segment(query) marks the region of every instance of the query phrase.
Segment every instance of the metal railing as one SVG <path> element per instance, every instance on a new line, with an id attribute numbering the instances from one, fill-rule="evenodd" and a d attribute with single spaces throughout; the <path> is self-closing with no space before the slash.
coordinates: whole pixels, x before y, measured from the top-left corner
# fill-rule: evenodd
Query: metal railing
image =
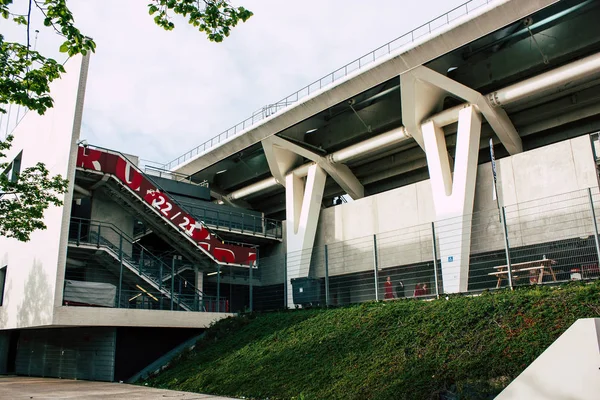
<path id="1" fill-rule="evenodd" d="M 146 179 L 152 183 L 160 192 L 169 194 L 169 192 L 163 189 L 156 181 L 151 178 L 151 176 L 142 171 L 137 165 L 127 158 L 128 157 L 121 152 L 94 145 L 86 145 L 93 149 L 98 149 L 102 151 L 112 153 L 118 155 L 124 159 L 128 161 L 132 168 L 133 168 Z M 169 201 L 182 209 L 187 211 L 185 206 L 183 205 L 172 196 L 170 196 Z M 215 233 L 209 228 L 205 226 L 206 229 L 214 236 L 220 240 L 224 243 L 229 243 L 222 239 L 219 235 Z M 255 245 L 242 243 L 236 243 L 239 245 L 245 247 L 255 247 Z M 141 196 L 138 192 L 134 192 L 142 202 L 142 203 L 146 204 Z"/>
<path id="2" fill-rule="evenodd" d="M 213 209 L 209 209 L 183 201 L 180 201 L 184 208 L 195 218 L 213 229 L 257 236 L 282 240 L 282 221 L 246 213 L 233 211 L 221 211 Z"/>
<path id="3" fill-rule="evenodd" d="M 181 262 L 174 258 L 168 261 L 160 258 L 151 253 L 148 249 L 136 242 L 113 224 L 77 218 L 72 218 L 69 233 L 69 242 L 79 247 L 84 246 L 90 246 L 104 249 L 116 264 L 112 272 L 107 269 L 90 271 L 74 268 L 67 268 L 67 278 L 89 282 L 104 282 L 112 277 L 117 290 L 117 295 L 115 301 L 115 308 L 146 308 L 168 310 L 201 311 L 226 311 L 225 307 L 218 306 L 227 300 L 222 297 L 220 302 L 217 301 L 218 297 L 209 295 L 198 289 L 180 274 Z M 92 276 L 96 280 L 89 280 Z"/>
<path id="4" fill-rule="evenodd" d="M 347 76 L 351 73 L 367 66 L 384 56 L 390 54 L 403 46 L 411 43 L 418 39 L 431 34 L 440 28 L 448 25 L 456 19 L 492 2 L 494 0 L 471 0 L 428 22 L 360 57 L 302 88 L 277 102 L 263 107 L 255 112 L 248 118 L 164 165 L 164 169 L 169 170 L 218 145 L 230 138 L 243 132 L 257 123 L 284 109 L 315 92 L 322 89 Z"/>
<path id="5" fill-rule="evenodd" d="M 600 205 L 600 193 L 597 187 L 474 213 L 466 216 L 414 226 L 345 241 L 339 241 L 289 254 L 281 253 L 259 258 L 257 267 L 249 268 L 215 265 L 203 275 L 203 297 L 197 296 L 188 289 L 189 279 L 170 279 L 170 275 L 180 276 L 191 273 L 184 260 L 173 262 L 158 261 L 145 254 L 140 264 L 142 248 L 115 245 L 117 238 L 110 238 L 103 225 L 101 235 L 83 232 L 85 224 L 72 224 L 71 243 L 84 243 L 110 247 L 114 253 L 122 251 L 124 264 L 141 265 L 142 272 L 152 276 L 158 284 L 144 287 L 155 299 L 130 286 L 122 285 L 120 305 L 134 307 L 157 307 L 160 302 L 169 310 L 171 301 L 177 307 L 178 302 L 192 308 L 196 302 L 206 309 L 239 311 L 279 309 L 288 306 L 343 305 L 368 301 L 408 298 L 428 299 L 456 292 L 456 274 L 463 273 L 466 283 L 457 291 L 476 294 L 486 290 L 508 289 L 526 285 L 551 285 L 572 280 L 600 279 L 600 246 L 598 234 L 598 212 Z M 465 242 L 471 247 L 464 260 L 458 260 Z M 74 278 L 67 268 L 67 278 Z"/>
<path id="6" fill-rule="evenodd" d="M 188 202 L 177 200 L 171 195 L 168 200 L 195 217 L 200 216 L 206 216 L 207 220 L 213 222 L 212 226 L 219 228 L 225 227 L 231 231 L 241 229 L 245 232 L 250 232 L 250 227 L 257 227 L 254 234 L 258 236 L 271 237 L 281 239 L 282 233 L 281 221 L 262 217 L 253 216 L 252 214 L 229 212 L 216 212 L 220 216 L 230 215 L 237 218 L 243 217 L 242 221 L 238 222 L 229 220 L 211 217 L 211 211 L 194 205 Z M 156 181 L 152 179 L 152 175 L 144 172 L 138 167 L 121 152 L 93 145 L 87 145 L 90 147 L 117 154 L 127 160 L 137 172 L 141 174 L 153 184 L 158 189 L 162 192 L 168 194 L 169 192 L 162 188 Z M 224 240 L 212 231 L 209 226 L 206 226 L 211 233 L 224 243 L 231 243 L 230 241 Z M 244 247 L 255 247 L 255 245 L 237 242 L 234 244 Z M 200 222 L 204 223 L 203 219 L 199 219 Z M 212 225 L 209 221 L 208 225 Z M 182 174 L 177 175 L 186 176 Z"/>
<path id="7" fill-rule="evenodd" d="M 209 183 L 205 180 L 201 182 L 194 182 L 191 175 L 182 174 L 175 172 L 163 169 L 162 166 L 160 167 L 149 165 L 144 165 L 144 174 L 148 175 L 171 180 L 179 182 L 182 182 L 198 186 L 209 188 Z"/>
<path id="8" fill-rule="evenodd" d="M 343 305 L 368 301 L 406 298 L 427 299 L 458 292 L 478 294 L 486 290 L 508 289 L 528 285 L 551 285 L 572 280 L 600 279 L 600 247 L 598 233 L 598 212 L 600 208 L 600 193 L 597 187 L 479 212 L 456 218 L 414 226 L 344 241 L 335 242 L 297 252 L 259 257 L 259 267 L 253 270 L 225 269 L 219 271 L 221 291 L 228 299 L 245 303 L 235 309 L 270 310 L 290 306 Z M 464 260 L 458 259 L 465 242 L 470 246 Z M 464 284 L 459 287 L 456 276 L 460 273 L 465 276 Z M 216 279 L 212 274 L 205 282 Z"/>

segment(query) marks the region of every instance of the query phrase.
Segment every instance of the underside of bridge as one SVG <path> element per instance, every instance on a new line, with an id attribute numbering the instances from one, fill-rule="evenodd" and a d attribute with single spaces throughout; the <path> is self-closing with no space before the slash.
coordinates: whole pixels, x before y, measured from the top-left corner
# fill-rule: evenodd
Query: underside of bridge
<path id="1" fill-rule="evenodd" d="M 598 52 L 600 48 L 600 27 L 597 23 L 600 13 L 600 3 L 593 1 L 561 1 L 429 62 L 425 67 L 475 91 L 485 95 Z M 323 157 L 404 125 L 403 114 L 415 106 L 404 103 L 420 100 L 403 95 L 400 75 L 343 101 L 284 130 L 274 133 L 279 137 Z M 591 74 L 577 82 L 570 82 L 550 93 L 539 93 L 507 105 L 502 105 L 523 142 L 523 151 L 536 148 L 584 131 L 597 122 L 598 100 L 600 96 L 598 74 Z M 370 195 L 426 179 L 429 175 L 424 151 L 415 140 L 402 141 L 361 154 L 344 163 L 364 187 L 364 195 Z M 193 179 L 199 181 L 208 180 L 212 187 L 227 195 L 273 176 L 261 142 L 244 149 L 195 173 Z M 270 216 L 285 219 L 285 189 L 280 183 L 232 200 L 241 207 L 259 210 Z M 481 134 L 482 148 L 478 163 L 489 162 L 488 140 L 491 136 L 498 144 L 495 156 L 499 158 L 509 154 L 488 123 L 484 121 Z M 465 103 L 465 99 L 441 90 L 424 119 L 443 110 Z M 334 198 L 347 192 L 328 175 L 323 198 L 323 207 L 332 206 Z M 444 127 L 448 152 L 453 155 L 455 149 L 457 124 L 453 123 Z M 299 156 L 289 168 L 295 167 L 313 161 L 307 157 Z M 553 134 L 552 128 L 567 124 L 569 129 L 561 129 L 559 134 Z"/>
<path id="2" fill-rule="evenodd" d="M 490 139 L 498 159 L 592 132 L 600 128 L 600 25 L 600 3 L 592 0 L 491 2 L 482 13 L 458 22 L 443 32 L 389 57 L 340 83 L 324 89 L 292 107 L 280 111 L 259 125 L 175 168 L 179 172 L 190 174 L 195 181 L 209 181 L 214 201 L 261 212 L 269 217 L 287 221 L 286 250 L 288 254 L 313 247 L 320 211 L 343 202 L 355 200 L 430 179 L 432 190 L 436 221 L 472 214 L 477 166 L 490 161 Z M 444 238 L 440 238 L 441 260 L 447 255 L 460 268 L 445 277 L 447 292 L 466 291 L 471 223 L 466 220 L 458 229 L 464 233 L 460 250 L 444 248 Z M 311 255 L 305 255 L 294 268 L 288 264 L 288 277 L 308 276 Z M 442 260 L 444 275 L 449 274 Z"/>

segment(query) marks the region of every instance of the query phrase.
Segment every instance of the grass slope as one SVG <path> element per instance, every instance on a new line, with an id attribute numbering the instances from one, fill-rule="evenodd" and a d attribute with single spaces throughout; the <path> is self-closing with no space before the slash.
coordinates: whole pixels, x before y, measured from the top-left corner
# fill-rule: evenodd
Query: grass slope
<path id="1" fill-rule="evenodd" d="M 496 394 L 538 356 L 577 319 L 600 316 L 600 282 L 586 285 L 573 283 L 560 287 L 538 287 L 484 294 L 477 297 L 459 296 L 432 301 L 405 300 L 367 303 L 342 308 L 287 311 L 267 314 L 242 316 L 221 321 L 210 328 L 194 350 L 182 356 L 167 369 L 147 382 L 151 386 L 173 389 L 259 399 L 433 399 L 446 390 L 461 394 L 460 398 L 487 398 Z"/>

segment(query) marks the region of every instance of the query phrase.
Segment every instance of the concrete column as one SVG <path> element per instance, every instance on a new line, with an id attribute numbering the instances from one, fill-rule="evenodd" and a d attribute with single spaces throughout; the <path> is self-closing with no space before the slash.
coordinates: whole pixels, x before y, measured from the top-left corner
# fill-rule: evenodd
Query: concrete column
<path id="1" fill-rule="evenodd" d="M 311 256 L 320 212 L 326 178 L 326 172 L 319 166 L 315 164 L 309 167 L 306 180 L 291 173 L 286 176 L 286 211 L 287 227 L 286 231 L 287 257 L 287 281 L 288 305 L 293 308 L 293 294 L 291 284 L 291 279 L 301 277 L 308 277 L 310 269 Z"/>
<path id="2" fill-rule="evenodd" d="M 203 292 L 203 290 L 204 272 L 200 270 L 197 266 L 194 267 L 195 277 L 195 287 L 201 292 Z M 198 297 L 199 307 L 201 307 L 202 303 L 202 293 L 200 293 Z"/>
<path id="3" fill-rule="evenodd" d="M 442 264 L 443 287 L 446 293 L 453 293 L 466 291 L 468 287 L 469 260 L 471 237 L 471 226 L 476 179 L 478 157 L 481 127 L 481 117 L 473 106 L 468 106 L 459 112 L 455 160 L 453 175 L 451 169 L 443 129 L 430 120 L 421 126 L 426 153 L 437 223 L 438 242 Z"/>
<path id="4" fill-rule="evenodd" d="M 198 290 L 203 291 L 204 272 L 202 271 L 196 266 L 195 268 L 194 266 L 195 272 L 195 286 Z"/>

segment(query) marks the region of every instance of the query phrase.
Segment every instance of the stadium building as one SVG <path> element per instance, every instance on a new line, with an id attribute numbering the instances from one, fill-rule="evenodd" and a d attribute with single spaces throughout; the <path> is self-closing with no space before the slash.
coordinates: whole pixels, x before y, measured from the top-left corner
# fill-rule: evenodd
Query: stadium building
<path id="1" fill-rule="evenodd" d="M 40 161 L 70 181 L 63 207 L 52 207 L 45 213 L 46 230 L 35 232 L 27 244 L 0 237 L 0 373 L 112 381 L 128 379 L 156 359 L 198 334 L 213 322 L 238 312 L 351 303 L 407 297 L 432 297 L 449 294 L 598 277 L 600 249 L 597 226 L 600 107 L 600 2 L 592 0 L 473 0 L 359 58 L 277 102 L 264 107 L 245 120 L 165 165 L 140 163 L 138 156 L 99 147 L 80 139 L 86 83 L 89 57 L 69 59 L 64 77 L 51 86 L 56 105 L 43 116 L 28 112 L 15 129 L 8 176 L 17 180 L 19 171 Z"/>

